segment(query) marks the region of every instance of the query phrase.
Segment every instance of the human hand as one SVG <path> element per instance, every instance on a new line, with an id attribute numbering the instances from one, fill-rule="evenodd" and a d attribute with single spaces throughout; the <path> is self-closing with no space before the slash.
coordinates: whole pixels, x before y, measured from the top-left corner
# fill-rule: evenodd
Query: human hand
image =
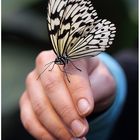
<path id="1" fill-rule="evenodd" d="M 47 69 L 37 81 L 36 79 L 41 72 L 45 64 L 49 62 L 54 60 L 56 56 L 54 55 L 53 51 L 45 51 L 40 53 L 36 60 L 36 66 L 34 70 L 27 76 L 26 83 L 26 89 L 22 96 L 20 100 L 21 120 L 24 126 L 28 131 L 32 135 L 37 139 L 46 140 L 69 140 L 73 138 L 80 137 L 82 140 L 88 131 L 88 124 L 85 118 L 88 115 L 93 111 L 92 113 L 101 111 L 107 108 L 112 102 L 114 97 L 115 89 L 115 82 L 113 78 L 104 64 L 97 58 L 92 58 L 85 60 L 85 59 L 74 62 L 75 65 L 83 71 L 81 73 L 70 64 L 68 64 L 67 69 L 71 74 L 67 74 L 70 80 L 70 84 L 67 80 L 64 73 L 60 71 L 59 66 L 55 65 L 53 70 L 50 73 Z"/>

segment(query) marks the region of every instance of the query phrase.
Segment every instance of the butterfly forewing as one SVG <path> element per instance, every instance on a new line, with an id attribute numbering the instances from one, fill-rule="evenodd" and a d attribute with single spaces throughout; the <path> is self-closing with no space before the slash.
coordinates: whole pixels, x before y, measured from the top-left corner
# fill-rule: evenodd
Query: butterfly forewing
<path id="1" fill-rule="evenodd" d="M 66 28 L 70 28 L 67 26 L 61 26 L 62 25 L 63 16 L 66 9 L 66 7 L 68 0 L 50 0 L 48 4 L 48 27 L 51 40 L 54 50 L 58 57 L 61 53 L 59 52 L 62 50 L 61 47 L 57 47 L 59 46 L 63 46 L 62 45 L 61 41 L 58 41 L 59 36 L 62 37 L 58 34 L 61 34 L 62 31 L 61 31 L 61 27 L 62 27 L 62 30 L 64 30 Z"/>
<path id="2" fill-rule="evenodd" d="M 80 40 L 82 36 L 86 35 L 87 33 L 86 29 L 89 28 L 91 28 L 94 22 L 97 17 L 97 14 L 95 10 L 92 9 L 94 9 L 90 1 L 86 2 L 88 1 L 82 0 L 78 0 L 80 1 L 75 1 L 71 2 L 72 5 L 75 4 L 71 10 L 71 11 L 68 16 L 71 16 L 71 24 L 72 22 L 71 27 L 70 34 L 66 45 L 65 46 L 65 51 L 63 52 L 70 51 L 68 50 L 75 46 L 79 40 Z"/>
<path id="3" fill-rule="evenodd" d="M 97 13 L 92 4 L 90 0 L 50 0 L 49 4 L 48 5 L 48 24 L 51 41 L 55 52 L 57 55 L 57 57 L 62 57 L 64 56 L 68 58 L 66 59 L 76 59 L 84 57 L 91 57 L 95 56 L 104 50 L 111 45 L 113 40 L 114 40 L 116 30 L 115 25 L 105 19 L 104 20 L 98 19 Z"/>

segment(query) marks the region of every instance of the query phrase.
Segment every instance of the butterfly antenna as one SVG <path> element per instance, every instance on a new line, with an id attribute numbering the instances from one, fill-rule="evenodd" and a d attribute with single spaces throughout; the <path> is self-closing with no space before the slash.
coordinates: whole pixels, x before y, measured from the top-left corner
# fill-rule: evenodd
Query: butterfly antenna
<path id="1" fill-rule="evenodd" d="M 44 70 L 42 71 L 37 78 L 37 81 L 40 77 L 48 68 L 51 64 L 54 63 L 54 61 L 48 63 L 44 67 L 46 67 Z M 47 67 L 46 66 L 47 66 Z"/>

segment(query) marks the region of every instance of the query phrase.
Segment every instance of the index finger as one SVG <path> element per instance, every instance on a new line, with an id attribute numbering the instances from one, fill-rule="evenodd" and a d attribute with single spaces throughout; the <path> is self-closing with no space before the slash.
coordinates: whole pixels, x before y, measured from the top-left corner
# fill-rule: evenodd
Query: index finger
<path id="1" fill-rule="evenodd" d="M 93 110 L 94 106 L 93 91 L 90 84 L 89 77 L 89 73 L 96 67 L 98 62 L 95 60 L 96 61 L 92 61 L 92 67 L 90 66 L 89 68 L 87 61 L 83 59 L 77 61 L 75 62 L 71 62 L 74 64 L 69 63 L 67 67 L 68 67 L 67 69 L 73 74 L 69 75 L 70 80 L 70 84 L 66 79 L 67 86 L 72 97 L 74 102 L 77 109 L 77 110 L 81 116 L 86 116 L 90 114 Z M 73 65 L 74 65 L 80 69 L 81 69 L 81 72 L 76 69 Z"/>

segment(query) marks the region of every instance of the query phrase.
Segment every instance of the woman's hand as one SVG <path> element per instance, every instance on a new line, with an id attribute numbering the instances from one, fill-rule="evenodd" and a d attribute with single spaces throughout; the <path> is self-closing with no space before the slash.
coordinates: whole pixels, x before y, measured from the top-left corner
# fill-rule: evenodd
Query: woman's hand
<path id="1" fill-rule="evenodd" d="M 53 51 L 45 51 L 40 53 L 36 60 L 36 66 L 34 70 L 27 76 L 26 83 L 26 88 L 20 100 L 21 118 L 22 123 L 29 133 L 37 139 L 42 140 L 70 140 L 80 138 L 76 140 L 82 140 L 88 131 L 88 123 L 85 117 L 91 113 L 97 112 L 101 111 L 105 109 L 113 102 L 115 90 L 115 82 L 112 76 L 106 67 L 98 58 L 94 57 L 94 58 L 78 60 L 74 62 L 74 65 L 82 70 L 80 73 L 70 62 L 66 67 L 66 69 L 70 83 L 68 81 L 64 72 L 62 72 L 56 64 L 51 72 L 47 70 L 43 73 L 39 79 L 37 80 L 38 75 L 42 72 L 45 65 L 51 61 L 54 61 L 56 57 Z"/>

